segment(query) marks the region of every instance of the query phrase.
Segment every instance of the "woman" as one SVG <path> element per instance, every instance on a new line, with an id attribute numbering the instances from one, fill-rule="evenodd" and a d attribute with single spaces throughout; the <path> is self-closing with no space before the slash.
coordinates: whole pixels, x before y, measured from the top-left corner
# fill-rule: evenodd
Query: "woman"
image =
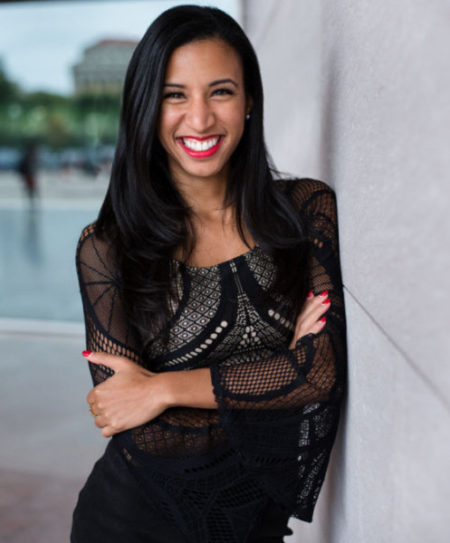
<path id="1" fill-rule="evenodd" d="M 257 59 L 247 38 L 234 20 L 215 8 L 184 6 L 167 10 L 150 26 L 130 60 L 124 87 L 119 137 L 109 188 L 97 221 L 83 230 L 77 250 L 77 266 L 85 315 L 88 359 L 95 386 L 86 397 L 96 424 L 110 441 L 79 496 L 72 527 L 72 543 L 154 542 L 279 542 L 292 531 L 286 526 L 290 515 L 310 522 L 335 436 L 343 391 L 346 353 L 344 308 L 339 262 L 335 194 L 325 183 L 310 179 L 284 180 L 276 178 L 268 162 L 263 136 L 263 95 Z"/>

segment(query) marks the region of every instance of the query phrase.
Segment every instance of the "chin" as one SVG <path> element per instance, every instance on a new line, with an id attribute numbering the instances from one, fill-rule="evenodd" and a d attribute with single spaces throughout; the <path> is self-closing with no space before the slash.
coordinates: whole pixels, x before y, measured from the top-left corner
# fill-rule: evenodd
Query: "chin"
<path id="1" fill-rule="evenodd" d="M 183 168 L 179 170 L 181 176 L 190 177 L 206 178 L 219 177 L 223 175 L 225 170 L 224 166 L 218 167 L 205 166 L 204 167 L 188 168 Z"/>

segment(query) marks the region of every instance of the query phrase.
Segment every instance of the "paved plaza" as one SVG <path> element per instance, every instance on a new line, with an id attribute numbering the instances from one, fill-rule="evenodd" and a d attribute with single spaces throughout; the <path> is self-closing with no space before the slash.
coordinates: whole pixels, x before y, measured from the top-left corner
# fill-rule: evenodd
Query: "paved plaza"
<path id="1" fill-rule="evenodd" d="M 0 173 L 0 275 L 2 282 L 0 301 L 0 367 L 2 374 L 0 401 L 0 489 L 0 542 L 5 543 L 68 543 L 72 511 L 79 492 L 94 462 L 101 454 L 107 442 L 94 425 L 85 398 L 91 387 L 87 364 L 80 351 L 85 347 L 81 310 L 74 266 L 74 248 L 81 228 L 95 218 L 107 184 L 106 176 L 94 179 L 72 172 L 59 176 L 54 172 L 40 176 L 40 197 L 32 212 L 15 173 Z"/>

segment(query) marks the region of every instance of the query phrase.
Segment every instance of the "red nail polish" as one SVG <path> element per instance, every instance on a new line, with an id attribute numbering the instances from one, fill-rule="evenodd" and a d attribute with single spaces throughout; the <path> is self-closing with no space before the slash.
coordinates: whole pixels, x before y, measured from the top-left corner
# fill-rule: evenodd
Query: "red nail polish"
<path id="1" fill-rule="evenodd" d="M 321 291 L 320 296 L 328 296 L 328 291 L 326 290 L 322 292 Z"/>
<path id="2" fill-rule="evenodd" d="M 83 350 L 85 351 L 82 351 L 82 355 L 87 358 L 88 357 L 92 354 L 92 351 L 87 350 Z"/>
<path id="3" fill-rule="evenodd" d="M 308 299 L 312 298 L 313 296 L 313 292 L 311 289 L 308 293 L 307 298 Z"/>
<path id="4" fill-rule="evenodd" d="M 326 321 L 326 317 L 321 317 L 323 318 L 319 319 L 319 321 L 325 323 Z"/>
<path id="5" fill-rule="evenodd" d="M 328 298 L 321 303 L 324 305 L 326 305 L 330 303 L 330 299 Z"/>

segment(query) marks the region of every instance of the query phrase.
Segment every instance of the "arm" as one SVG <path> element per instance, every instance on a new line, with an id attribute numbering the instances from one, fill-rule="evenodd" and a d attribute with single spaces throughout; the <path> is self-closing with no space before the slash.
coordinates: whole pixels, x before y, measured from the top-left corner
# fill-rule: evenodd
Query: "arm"
<path id="1" fill-rule="evenodd" d="M 317 181 L 306 198 L 301 187 L 294 193 L 294 200 L 306 217 L 312 255 L 310 275 L 310 287 L 316 295 L 327 289 L 331 304 L 327 317 L 327 322 L 318 333 L 308 333 L 296 341 L 293 349 L 281 348 L 274 354 L 261 360 L 234 365 L 215 363 L 210 368 L 165 374 L 170 405 L 211 408 L 219 407 L 226 417 L 236 410 L 273 410 L 299 408 L 305 405 L 340 398 L 343 385 L 342 380 L 346 357 L 344 304 L 341 279 L 335 194 L 325 185 Z"/>
<path id="2" fill-rule="evenodd" d="M 97 395 L 109 394 L 109 399 L 117 399 L 117 388 L 124 374 L 128 379 L 128 391 L 130 383 L 135 383 L 142 394 L 146 370 L 142 367 L 138 351 L 138 343 L 125 319 L 119 293 L 120 282 L 111 245 L 96 234 L 95 222 L 85 228 L 81 234 L 76 250 L 76 265 L 85 322 L 86 342 L 86 349 L 94 354 L 88 357 L 89 366 L 94 386 L 87 396 L 87 400 L 95 414 L 101 415 L 108 400 L 103 396 L 99 407 L 99 399 Z M 95 425 L 103 429 L 108 426 L 102 416 L 96 416 Z M 111 428 L 107 428 L 101 431 L 105 437 L 112 435 Z M 115 373 L 119 364 L 122 370 L 126 365 L 128 372 L 120 371 L 120 377 Z M 111 415 L 116 418 L 115 412 Z"/>
<path id="3" fill-rule="evenodd" d="M 211 367 L 211 378 L 221 424 L 230 442 L 248 468 L 252 469 L 256 466 L 272 466 L 274 471 L 264 482 L 282 502 L 287 495 L 292 498 L 298 518 L 309 518 L 325 474 L 339 419 L 340 405 L 344 393 L 346 373 L 346 327 L 344 301 L 340 265 L 337 215 L 335 194 L 326 184 L 312 180 L 298 180 L 293 187 L 292 200 L 305 219 L 311 252 L 309 276 L 309 287 L 316 295 L 327 289 L 331 304 L 326 316 L 326 323 L 320 332 L 307 334 L 296 341 L 294 349 L 282 348 L 271 356 L 253 362 L 230 365 L 214 363 Z M 300 476 L 294 478 L 292 469 Z"/>
<path id="4" fill-rule="evenodd" d="M 338 230 L 335 193 L 322 182 L 298 180 L 295 186 L 292 199 L 305 218 L 311 250 L 311 266 L 309 276 L 310 287 L 316 295 L 326 289 L 331 303 L 325 327 L 318 334 L 307 334 L 297 341 L 293 350 L 283 348 L 273 355 L 261 360 L 231 366 L 216 364 L 211 367 L 211 375 L 216 398 L 224 413 L 242 409 L 293 409 L 317 402 L 323 402 L 340 398 L 343 391 L 343 377 L 346 355 L 346 336 L 344 302 L 340 267 Z"/>
<path id="5" fill-rule="evenodd" d="M 170 386 L 173 382 L 173 377 L 171 372 L 156 374 L 144 368 L 138 353 L 138 342 L 127 322 L 120 298 L 120 278 L 115 266 L 115 261 L 111 246 L 96 235 L 94 223 L 83 230 L 77 247 L 76 264 L 85 320 L 86 334 L 86 349 L 91 352 L 86 354 L 94 385 L 87 395 L 87 400 L 96 416 L 95 423 L 105 437 L 140 426 L 154 419 L 173 405 Z M 204 380 L 197 379 L 191 384 L 190 389 L 200 407 L 218 407 L 213 398 L 204 398 L 200 392 L 208 392 L 207 379 L 210 379 L 208 370 Z M 177 384 L 177 390 L 187 385 L 183 379 L 185 372 L 175 372 L 183 374 Z M 167 412 L 170 421 L 174 418 L 174 414 Z"/>
<path id="6" fill-rule="evenodd" d="M 95 230 L 95 222 L 83 229 L 77 246 L 76 257 L 76 265 L 85 322 L 86 342 L 86 349 L 93 351 L 98 351 L 126 357 L 138 364 L 141 363 L 138 351 L 138 343 L 124 317 L 123 310 L 120 300 L 119 291 L 120 282 L 115 265 L 110 245 L 97 236 Z M 112 370 L 106 366 L 89 364 L 94 384 L 98 384 L 113 374 Z"/>

